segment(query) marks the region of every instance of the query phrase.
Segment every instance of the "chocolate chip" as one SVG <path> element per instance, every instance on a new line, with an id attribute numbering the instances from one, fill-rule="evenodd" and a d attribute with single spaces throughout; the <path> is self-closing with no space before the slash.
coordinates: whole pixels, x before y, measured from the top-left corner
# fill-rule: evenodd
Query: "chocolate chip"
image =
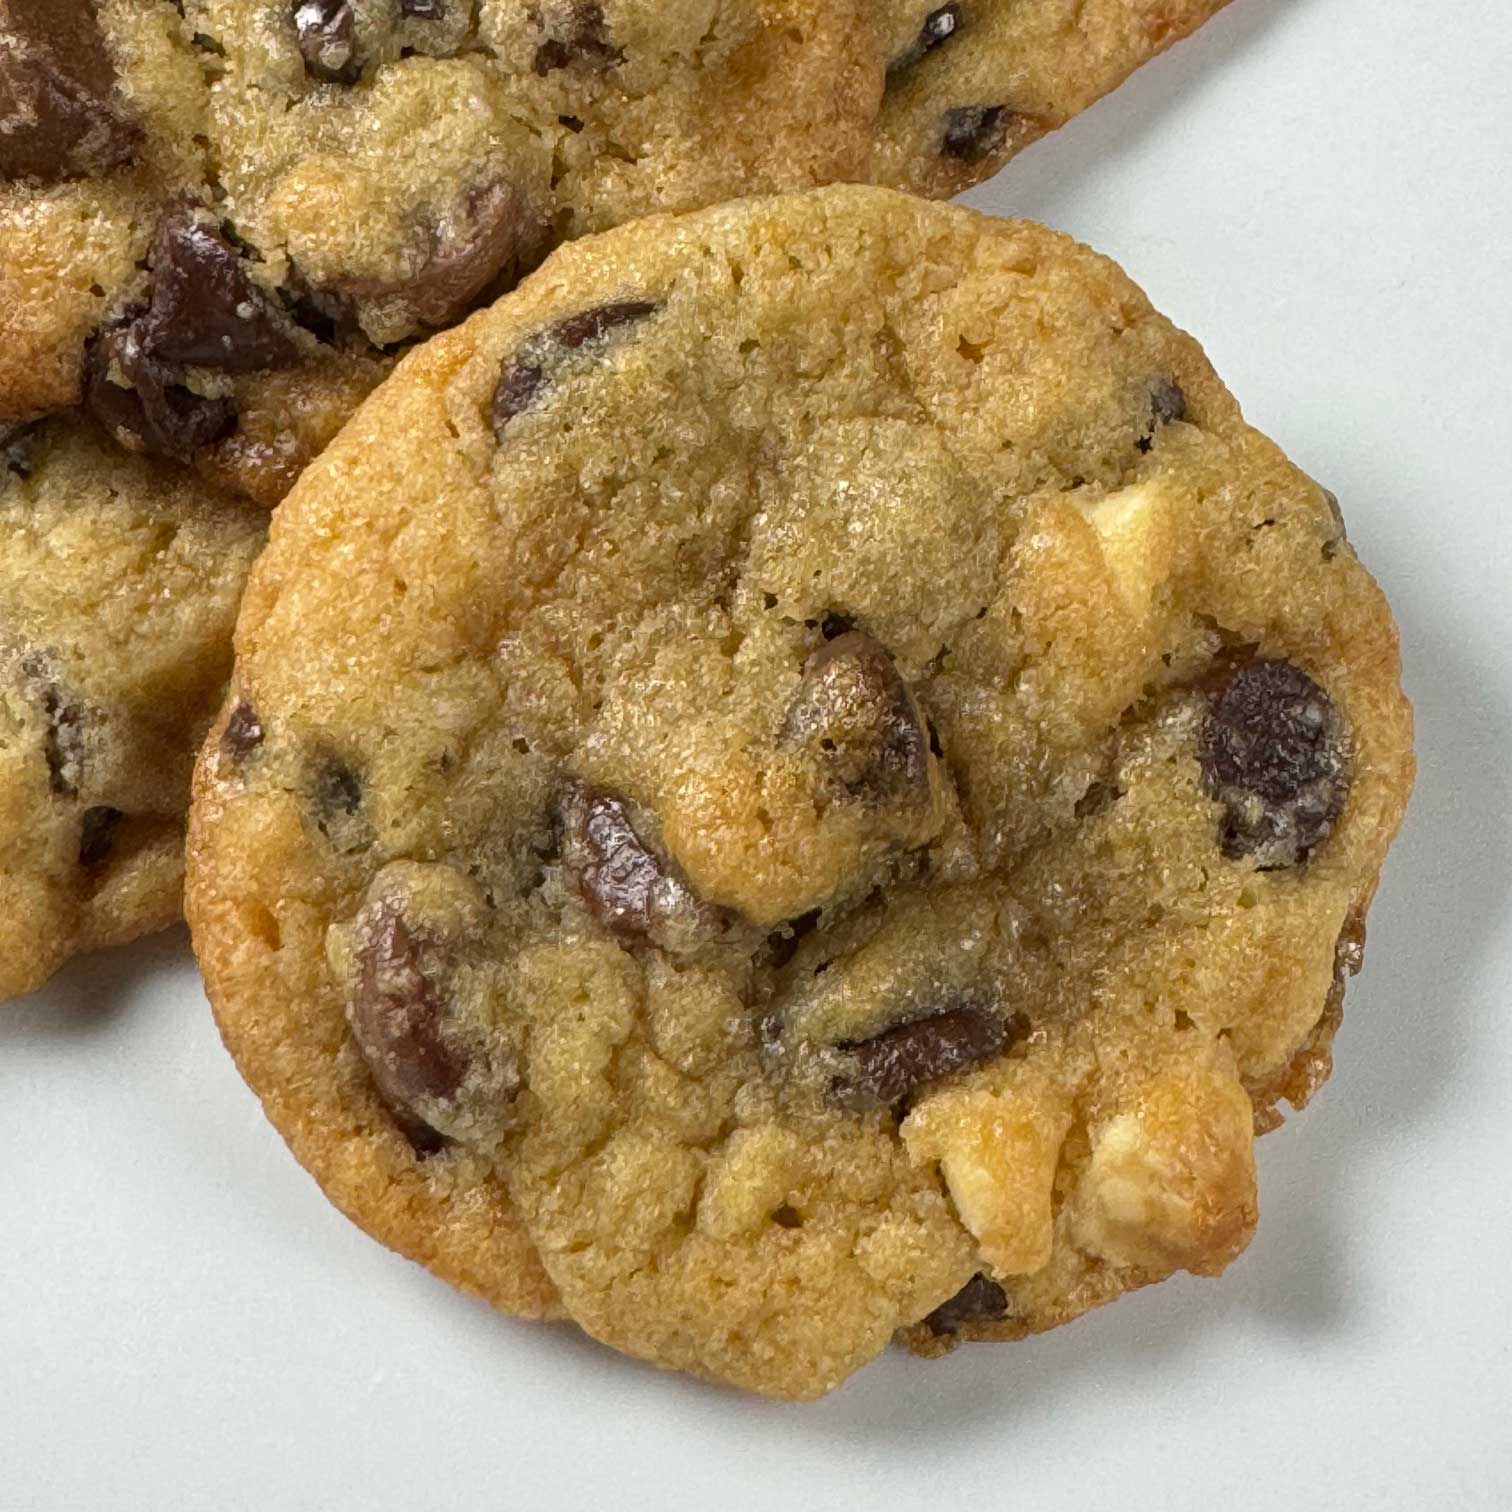
<path id="1" fill-rule="evenodd" d="M 87 808 L 82 815 L 78 860 L 81 867 L 90 868 L 108 859 L 113 849 L 115 832 L 124 815 L 122 811 L 113 807 L 101 805 Z"/>
<path id="2" fill-rule="evenodd" d="M 653 301 L 621 301 L 597 307 L 566 318 L 551 329 L 551 337 L 554 344 L 571 351 L 601 339 L 618 327 L 637 322 L 653 314 L 658 307 Z"/>
<path id="3" fill-rule="evenodd" d="M 293 365 L 300 354 L 293 326 L 276 301 L 247 271 L 247 261 L 219 228 L 200 219 L 193 205 L 181 202 L 162 216 L 149 251 L 147 298 L 93 338 L 86 359 L 85 388 L 87 406 L 126 446 L 189 461 L 196 451 L 219 440 L 234 426 L 236 410 L 231 398 L 204 396 L 189 386 L 187 369 L 195 366 L 233 375 Z"/>
<path id="4" fill-rule="evenodd" d="M 444 1010 L 440 980 L 446 965 L 434 941 L 410 929 L 397 905 L 386 901 L 369 907 L 357 920 L 357 987 L 348 1000 L 347 1018 L 379 1094 L 418 1154 L 435 1153 L 445 1141 L 416 1111 L 417 1104 L 448 1099 L 460 1088 L 468 1072 L 468 1054 L 443 1028 Z"/>
<path id="5" fill-rule="evenodd" d="M 102 333 L 87 346 L 84 377 L 84 400 L 89 411 L 127 448 L 185 461 L 226 436 L 236 423 L 236 406 L 229 398 L 209 398 L 173 381 L 170 369 L 144 358 L 132 340 L 129 327 L 122 326 Z"/>
<path id="6" fill-rule="evenodd" d="M 51 793 L 63 797 L 76 797 L 82 782 L 86 751 L 83 710 L 67 695 L 51 661 L 40 652 L 31 652 L 22 659 L 21 669 L 28 695 L 41 709 L 46 723 L 43 746 Z"/>
<path id="7" fill-rule="evenodd" d="M 1172 378 L 1161 378 L 1151 390 L 1151 427 L 1135 442 L 1141 453 L 1148 453 L 1152 448 L 1155 429 L 1162 425 L 1186 419 L 1187 405 L 1184 392 Z"/>
<path id="8" fill-rule="evenodd" d="M 154 360 L 183 367 L 198 366 L 238 374 L 292 365 L 300 356 L 291 325 L 272 295 L 248 275 L 246 260 L 221 229 L 198 218 L 192 206 L 181 206 L 167 213 L 159 223 L 149 256 L 150 282 L 146 310 L 135 320 L 135 338 L 145 356 Z"/>
<path id="9" fill-rule="evenodd" d="M 979 162 L 1001 149 L 1005 142 L 1011 114 L 1004 105 L 971 105 L 950 108 L 943 114 L 942 154 L 967 163 Z"/>
<path id="10" fill-rule="evenodd" d="M 543 240 L 542 226 L 527 212 L 520 195 L 506 184 L 493 183 L 469 191 L 458 215 L 445 218 L 431 232 L 431 249 L 419 270 L 401 280 L 336 279 L 310 291 L 310 308 L 342 330 L 356 328 L 355 301 L 379 301 L 404 310 L 407 319 L 416 326 L 435 329 L 455 323 L 489 292 L 511 285 L 537 260 Z"/>
<path id="11" fill-rule="evenodd" d="M 243 700 L 237 703 L 226 720 L 220 740 L 220 750 L 227 759 L 237 765 L 243 764 L 253 752 L 260 747 L 264 739 L 264 730 L 260 720 L 250 704 Z"/>
<path id="12" fill-rule="evenodd" d="M 1009 1022 L 985 1008 L 966 1002 L 888 1029 L 867 1040 L 844 1042 L 837 1046 L 850 1064 L 831 1081 L 830 1097 L 845 1106 L 859 1109 L 894 1106 L 920 1087 L 939 1078 L 968 1070 L 995 1057 L 1027 1028 L 1019 1018 Z"/>
<path id="13" fill-rule="evenodd" d="M 1295 665 L 1279 660 L 1256 659 L 1239 666 L 1211 694 L 1197 752 L 1206 791 L 1223 805 L 1220 844 L 1230 858 L 1253 857 L 1262 870 L 1301 864 L 1328 837 L 1344 806 L 1350 783 L 1347 736 L 1343 720 L 1327 693 Z"/>
<path id="14" fill-rule="evenodd" d="M 936 1336 L 952 1335 L 968 1323 L 1001 1320 L 1008 1313 L 1008 1298 L 1003 1288 L 984 1273 L 978 1273 L 953 1297 L 943 1303 L 924 1319 L 924 1325 Z"/>
<path id="15" fill-rule="evenodd" d="M 101 33 L 94 0 L 9 0 L 0 11 L 0 179 L 32 179 L 47 183 L 108 173 L 135 161 L 143 141 L 143 131 L 123 114 L 114 96 L 115 72 Z"/>
<path id="16" fill-rule="evenodd" d="M 961 6 L 952 2 L 932 11 L 926 16 L 914 41 L 901 53 L 890 62 L 887 70 L 889 83 L 893 82 L 916 65 L 922 58 L 956 34 L 962 24 Z"/>
<path id="17" fill-rule="evenodd" d="M 360 77 L 361 67 L 356 51 L 354 7 L 350 0 L 292 0 L 292 13 L 298 48 L 308 75 L 320 81 L 350 85 Z"/>
<path id="18" fill-rule="evenodd" d="M 637 833 L 627 801 L 583 783 L 572 783 L 558 801 L 556 819 L 562 859 L 591 913 L 606 929 L 625 937 L 645 937 L 668 949 L 691 948 L 724 932 L 730 921 L 726 912 L 701 900 L 669 859 L 655 852 Z"/>
<path id="19" fill-rule="evenodd" d="M 905 802 L 928 795 L 931 763 L 928 729 L 908 688 L 885 649 L 865 633 L 846 630 L 821 646 L 807 661 L 801 685 L 785 716 L 780 741 L 786 749 L 806 751 L 842 796 L 880 804 Z"/>
<path id="20" fill-rule="evenodd" d="M 495 434 L 501 436 L 508 421 L 529 408 L 545 385 L 545 372 L 541 364 L 520 356 L 506 358 L 495 393 L 492 408 L 492 418 Z"/>
<path id="21" fill-rule="evenodd" d="M 569 4 L 544 15 L 538 8 L 528 12 L 531 19 L 547 34 L 536 50 L 533 62 L 534 73 L 543 77 L 556 70 L 571 67 L 600 73 L 624 61 L 624 52 L 610 42 L 604 13 L 598 0 L 572 0 Z"/>
<path id="22" fill-rule="evenodd" d="M 651 301 L 633 300 L 611 303 L 572 315 L 526 339 L 518 351 L 504 360 L 492 404 L 492 422 L 496 435 L 501 436 L 509 421 L 533 405 L 547 386 L 546 367 L 554 352 L 576 350 L 601 341 L 620 328 L 637 323 L 655 313 L 659 306 Z"/>

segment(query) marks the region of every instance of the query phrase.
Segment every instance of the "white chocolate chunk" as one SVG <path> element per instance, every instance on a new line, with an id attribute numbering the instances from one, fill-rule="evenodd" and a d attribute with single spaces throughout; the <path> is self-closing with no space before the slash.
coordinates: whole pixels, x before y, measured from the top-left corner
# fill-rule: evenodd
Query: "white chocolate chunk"
<path id="1" fill-rule="evenodd" d="M 1132 485 L 1086 507 L 1086 517 L 1096 530 L 1110 574 L 1131 612 L 1141 620 L 1149 614 L 1157 587 L 1170 574 L 1173 558 L 1175 515 L 1167 482 L 1157 477 Z"/>
<path id="2" fill-rule="evenodd" d="M 977 1241 L 982 1262 L 997 1276 L 1033 1274 L 1049 1261 L 1054 1238 L 1053 1187 L 1060 1149 L 1071 1120 L 1062 1100 L 1040 1087 L 997 1090 L 960 1085 L 924 1099 L 904 1123 L 901 1133 L 911 1159 L 918 1164 L 937 1161 L 962 1223 Z"/>
<path id="3" fill-rule="evenodd" d="M 1079 1247 L 1114 1264 L 1165 1273 L 1177 1269 L 1215 1275 L 1246 1246 L 1256 1220 L 1252 1103 L 1236 1079 L 1225 1070 L 1213 1066 L 1184 1069 L 1147 1084 L 1132 1107 L 1119 1112 L 1093 1131 L 1092 1157 L 1072 1202 L 1072 1232 Z"/>

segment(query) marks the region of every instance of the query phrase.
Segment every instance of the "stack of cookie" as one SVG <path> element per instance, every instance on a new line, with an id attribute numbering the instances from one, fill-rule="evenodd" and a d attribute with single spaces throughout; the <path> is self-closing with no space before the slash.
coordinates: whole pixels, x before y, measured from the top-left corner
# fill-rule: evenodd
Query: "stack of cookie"
<path id="1" fill-rule="evenodd" d="M 4 992 L 35 987 L 70 953 L 160 928 L 180 911 L 189 771 L 207 726 L 189 822 L 187 912 L 223 1036 L 275 1125 L 336 1203 L 378 1238 L 515 1314 L 565 1317 L 639 1357 L 784 1397 L 821 1394 L 898 1336 L 922 1353 L 1040 1330 L 1175 1270 L 1220 1271 L 1255 1227 L 1253 1140 L 1321 1083 L 1375 880 L 1411 787 L 1411 736 L 1389 611 L 1347 542 L 1336 502 L 1249 427 L 1201 354 L 1112 264 L 1061 236 L 847 179 L 945 197 L 981 178 L 1219 7 L 1215 0 L 1035 0 L 924 8 L 891 0 L 182 0 L 0 0 L 0 419 L 6 428 L 1 579 Z"/>

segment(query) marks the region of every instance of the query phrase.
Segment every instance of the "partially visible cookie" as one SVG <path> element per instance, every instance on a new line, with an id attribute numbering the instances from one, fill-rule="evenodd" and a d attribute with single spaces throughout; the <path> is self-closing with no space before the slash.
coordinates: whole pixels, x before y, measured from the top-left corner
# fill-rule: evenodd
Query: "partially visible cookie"
<path id="1" fill-rule="evenodd" d="M 391 364 L 393 352 L 507 288 L 558 242 L 656 210 L 694 207 L 753 190 L 793 188 L 864 173 L 883 70 L 864 0 L 519 0 L 0 0 L 0 421 L 26 419 L 81 404 L 128 448 L 198 465 L 215 480 L 273 504 Z"/>
<path id="2" fill-rule="evenodd" d="M 945 199 L 991 176 L 1019 150 L 1063 124 L 1123 81 L 1130 73 L 1212 17 L 1228 0 L 945 0 L 876 0 L 887 76 L 878 126 L 874 181 Z"/>
<path id="3" fill-rule="evenodd" d="M 222 1034 L 274 1123 L 338 1204 L 385 1242 L 512 1311 L 564 1310 L 595 1336 L 642 1358 L 783 1397 L 821 1394 L 899 1335 L 920 1348 L 1044 1329 L 1177 1270 L 1216 1274 L 1247 1244 L 1257 1217 L 1253 1137 L 1321 1082 L 1364 915 L 1412 783 L 1411 729 L 1391 617 L 1326 494 L 1248 425 L 1200 352 L 1112 264 L 1059 235 L 876 189 L 845 188 L 648 220 L 563 247 L 513 295 L 413 353 L 294 489 L 247 590 L 231 694 L 198 766 L 189 840 L 188 916 Z"/>
<path id="4" fill-rule="evenodd" d="M 192 474 L 170 464 L 125 455 L 78 421 L 6 429 L 0 440 L 0 998 L 31 990 L 73 953 L 126 940 L 173 923 L 180 915 L 184 816 L 192 757 L 222 693 L 230 662 L 230 632 L 246 573 L 265 536 L 265 511 L 216 494 Z"/>
<path id="5" fill-rule="evenodd" d="M 197 193 L 207 177 L 208 89 L 168 0 L 38 0 L 0 0 L 0 423 L 25 419 L 77 403 L 84 344 L 137 274 L 161 206 L 176 193 Z"/>

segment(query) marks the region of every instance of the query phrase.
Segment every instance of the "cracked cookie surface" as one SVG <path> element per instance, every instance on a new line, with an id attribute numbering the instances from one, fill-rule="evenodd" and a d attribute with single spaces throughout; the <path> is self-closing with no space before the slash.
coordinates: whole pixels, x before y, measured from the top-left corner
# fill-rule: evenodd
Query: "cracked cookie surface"
<path id="1" fill-rule="evenodd" d="M 0 998 L 36 988 L 68 955 L 166 927 L 180 917 L 185 812 L 193 757 L 221 699 L 231 663 L 230 634 L 246 573 L 265 536 L 265 511 L 216 493 L 184 468 L 121 454 L 86 424 L 50 421 L 0 438 Z"/>
<path id="2" fill-rule="evenodd" d="M 921 1352 L 1046 1328 L 1176 1270 L 1215 1274 L 1246 1245 L 1257 1216 L 1252 1139 L 1324 1079 L 1347 971 L 1358 968 L 1363 916 L 1411 784 L 1410 724 L 1390 616 L 1324 492 L 1248 426 L 1200 352 L 1109 262 L 1057 234 L 871 189 L 844 188 L 652 220 L 562 248 L 513 295 L 412 354 L 290 496 L 248 589 L 229 704 L 198 766 L 190 839 L 190 924 L 224 1038 L 276 1125 L 340 1206 L 385 1242 L 511 1311 L 568 1314 L 601 1340 L 647 1359 L 779 1396 L 819 1395 L 898 1336 Z"/>
<path id="3" fill-rule="evenodd" d="M 991 176 L 1021 149 L 1059 127 L 1121 83 L 1129 74 L 1213 17 L 1229 0 L 946 0 L 877 0 L 876 10 L 886 71 L 886 86 L 878 122 L 874 181 L 934 197 L 947 198 Z"/>
<path id="4" fill-rule="evenodd" d="M 559 242 L 657 210 L 690 208 L 748 192 L 798 188 L 864 173 L 881 80 L 880 53 L 864 0 L 808 6 L 793 0 L 49 0 L 0 0 L 0 424 L 83 405 L 127 448 L 194 463 L 216 480 L 272 505 L 390 367 L 397 351 L 501 293 Z M 172 339 L 186 321 L 202 340 Z"/>

